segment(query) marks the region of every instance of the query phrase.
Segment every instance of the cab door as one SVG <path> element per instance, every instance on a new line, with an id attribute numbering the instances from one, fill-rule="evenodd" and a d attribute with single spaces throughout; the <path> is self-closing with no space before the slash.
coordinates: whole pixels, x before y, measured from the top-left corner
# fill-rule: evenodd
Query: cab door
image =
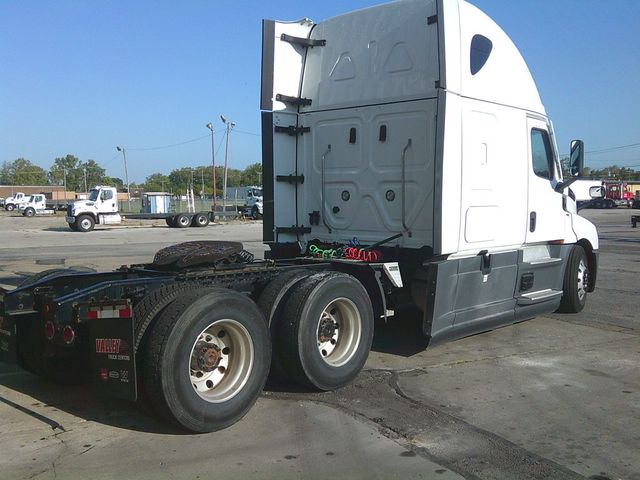
<path id="1" fill-rule="evenodd" d="M 563 194 L 554 190 L 560 179 L 557 164 L 547 121 L 541 118 L 528 117 L 527 122 L 528 148 L 528 213 L 526 239 L 525 243 L 545 243 L 551 241 L 564 239 L 565 233 L 565 225 L 569 215 L 563 208 Z"/>

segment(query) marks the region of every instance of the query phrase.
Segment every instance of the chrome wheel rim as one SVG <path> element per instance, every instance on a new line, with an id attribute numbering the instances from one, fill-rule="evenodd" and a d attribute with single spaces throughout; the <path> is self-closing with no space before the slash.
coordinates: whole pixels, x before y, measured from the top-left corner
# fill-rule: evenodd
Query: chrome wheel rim
<path id="1" fill-rule="evenodd" d="M 81 220 L 80 225 L 82 229 L 86 230 L 90 228 L 91 227 L 91 223 L 89 219 L 85 218 Z"/>
<path id="2" fill-rule="evenodd" d="M 211 403 L 219 403 L 227 401 L 239 393 L 247 382 L 253 367 L 254 357 L 254 346 L 250 334 L 244 326 L 235 320 L 229 319 L 221 319 L 212 323 L 197 336 L 190 353 L 189 370 L 190 381 L 196 394 L 204 400 Z"/>
<path id="3" fill-rule="evenodd" d="M 341 297 L 330 302 L 323 310 L 318 320 L 316 331 L 318 352 L 325 363 L 334 367 L 339 367 L 349 362 L 358 350 L 362 332 L 362 322 L 359 310 L 351 300 Z"/>
<path id="4" fill-rule="evenodd" d="M 586 291 L 588 276 L 588 270 L 586 265 L 583 259 L 581 259 L 578 266 L 577 273 L 577 291 L 578 297 L 581 302 L 584 301 L 587 292 Z"/>

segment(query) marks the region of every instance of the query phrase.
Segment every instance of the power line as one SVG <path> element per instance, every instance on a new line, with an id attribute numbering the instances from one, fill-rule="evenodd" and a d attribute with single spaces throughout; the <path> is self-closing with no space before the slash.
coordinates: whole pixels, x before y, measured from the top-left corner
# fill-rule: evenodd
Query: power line
<path id="1" fill-rule="evenodd" d="M 159 150 L 183 145 L 201 140 L 205 138 L 209 138 L 211 136 L 209 134 L 202 136 L 181 142 L 173 144 L 161 146 L 153 147 L 137 148 L 127 147 L 127 150 L 132 151 L 144 151 Z"/>

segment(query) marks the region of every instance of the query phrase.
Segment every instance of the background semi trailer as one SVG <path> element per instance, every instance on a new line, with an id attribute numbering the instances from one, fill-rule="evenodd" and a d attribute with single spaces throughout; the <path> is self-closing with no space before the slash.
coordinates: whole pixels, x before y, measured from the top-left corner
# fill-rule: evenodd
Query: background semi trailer
<path id="1" fill-rule="evenodd" d="M 270 369 L 310 389 L 331 390 L 349 383 L 363 367 L 371 347 L 375 319 L 410 301 L 422 312 L 422 329 L 430 345 L 556 311 L 579 312 L 596 283 L 598 239 L 595 227 L 579 215 L 568 185 L 582 174 L 583 142 L 571 142 L 571 179 L 563 179 L 550 124 L 526 64 L 506 34 L 482 12 L 462 0 L 423 0 L 392 3 L 350 13 L 316 24 L 306 19 L 294 22 L 263 22 L 262 93 L 264 240 L 270 247 L 266 260 L 256 260 L 236 242 L 190 242 L 160 250 L 150 264 L 125 266 L 111 273 L 45 272 L 2 296 L 0 354 L 33 372 L 63 382 L 90 380 L 101 393 L 134 400 L 140 387 L 160 415 L 193 431 L 209 431 L 229 426 L 245 414 L 258 397 Z"/>

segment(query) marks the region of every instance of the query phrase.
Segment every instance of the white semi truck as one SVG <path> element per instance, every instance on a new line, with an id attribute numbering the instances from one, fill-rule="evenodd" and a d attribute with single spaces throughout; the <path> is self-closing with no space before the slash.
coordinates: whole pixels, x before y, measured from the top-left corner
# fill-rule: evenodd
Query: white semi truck
<path id="1" fill-rule="evenodd" d="M 20 204 L 18 208 L 22 213 L 22 215 L 28 217 L 32 217 L 36 215 L 51 215 L 55 214 L 55 209 L 51 208 L 48 208 L 45 194 L 35 194 L 28 197 L 26 202 Z"/>
<path id="2" fill-rule="evenodd" d="M 245 214 L 248 215 L 255 220 L 259 218 L 263 215 L 263 192 L 262 187 L 255 186 L 247 187 L 245 210 Z"/>
<path id="3" fill-rule="evenodd" d="M 29 198 L 29 195 L 26 195 L 22 192 L 18 192 L 4 199 L 4 209 L 7 211 L 12 211 L 19 207 L 23 204 L 27 202 Z"/>
<path id="4" fill-rule="evenodd" d="M 88 232 L 94 229 L 95 225 L 120 225 L 123 219 L 118 210 L 117 191 L 114 187 L 106 186 L 96 186 L 89 193 L 88 199 L 76 201 L 67 207 L 66 221 L 72 230 L 82 232 Z M 193 212 L 191 213 L 144 213 L 126 214 L 126 218 L 154 220 L 164 219 L 169 227 L 178 228 L 185 228 L 190 226 L 201 227 L 207 226 L 210 221 L 210 214 L 206 212 Z"/>
<path id="5" fill-rule="evenodd" d="M 91 379 L 99 393 L 136 400 L 140 385 L 160 415 L 192 431 L 211 431 L 231 425 L 248 411 L 262 390 L 272 361 L 287 378 L 310 389 L 329 390 L 348 384 L 364 366 L 372 343 L 375 319 L 409 301 L 422 311 L 422 330 L 431 345 L 556 311 L 579 312 L 595 287 L 599 244 L 595 226 L 578 214 L 568 185 L 582 173 L 583 142 L 572 141 L 571 179 L 562 177 L 552 129 L 527 66 L 511 40 L 490 18 L 464 0 L 408 0 L 373 7 L 322 21 L 264 22 L 261 95 L 264 192 L 264 240 L 269 247 L 267 260 L 253 259 L 238 242 L 188 242 L 159 251 L 150 264 L 126 266 L 109 273 L 47 272 L 4 295 L 0 316 L 0 357 L 59 382 Z"/>
<path id="6" fill-rule="evenodd" d="M 86 232 L 93 230 L 96 224 L 108 225 L 121 224 L 122 218 L 118 211 L 118 207 L 117 192 L 116 188 L 108 186 L 95 186 L 89 193 L 87 200 L 78 200 L 68 205 L 65 219 L 71 229 L 75 231 Z"/>

